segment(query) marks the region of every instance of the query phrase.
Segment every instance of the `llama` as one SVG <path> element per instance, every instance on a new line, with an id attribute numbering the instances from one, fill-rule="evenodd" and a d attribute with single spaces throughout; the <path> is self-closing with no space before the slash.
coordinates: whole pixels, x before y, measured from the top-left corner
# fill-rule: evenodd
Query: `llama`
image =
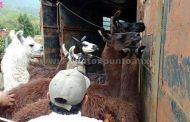
<path id="1" fill-rule="evenodd" d="M 136 52 L 134 53 L 136 57 L 140 58 L 143 52 L 144 46 L 140 47 L 134 46 L 139 42 L 141 38 L 138 38 L 139 34 L 131 36 L 130 37 L 129 35 L 135 33 L 128 33 L 130 38 L 127 38 L 123 37 L 121 33 L 114 33 L 111 35 L 106 34 L 103 30 L 100 33 L 104 40 L 107 42 L 102 55 L 103 58 L 109 61 L 111 59 L 112 61 L 115 60 L 114 65 L 113 62 L 109 64 L 109 63 L 104 64 L 105 69 L 108 79 L 108 84 L 100 85 L 99 84 L 91 85 L 87 93 L 90 96 L 94 95 L 94 94 L 102 97 L 103 96 L 112 96 L 111 99 L 114 99 L 114 97 L 124 98 L 121 94 L 125 94 L 126 90 L 127 89 L 121 85 L 128 86 L 126 85 L 129 79 L 131 78 L 126 78 L 125 76 L 129 71 L 130 73 L 129 77 L 135 76 L 135 78 L 138 78 L 138 70 L 134 72 L 130 71 L 137 68 L 133 66 L 123 68 L 123 58 L 124 58 L 132 53 L 129 52 Z M 121 99 L 134 105 L 136 112 L 135 110 L 137 120 L 134 121 L 139 121 L 139 106 L 135 103 L 139 102 L 138 100 L 134 102 L 133 100 L 128 101 L 125 99 Z M 88 111 L 87 108 L 82 110 L 85 116 L 89 116 L 89 113 L 91 113 L 90 115 L 94 117 L 97 117 L 95 113 L 92 112 L 94 111 Z M 93 101 L 97 104 L 99 103 L 98 99 L 97 101 Z M 89 105 L 93 106 L 95 104 L 89 103 Z M 133 113 L 135 111 L 131 111 L 132 114 Z M 128 70 L 126 72 L 125 68 L 126 69 Z M 131 80 L 133 80 L 132 77 Z M 138 79 L 137 82 L 138 84 Z M 132 82 L 134 81 L 129 81 Z M 135 97 L 138 98 L 140 97 Z M 129 108 L 124 108 L 127 109 Z"/>
<path id="2" fill-rule="evenodd" d="M 128 101 L 132 103 L 136 106 L 138 112 L 140 112 L 140 107 L 141 103 L 140 94 L 138 89 L 139 83 L 138 84 L 139 72 L 139 68 L 141 61 L 138 59 L 140 59 L 145 47 L 146 46 L 139 46 L 141 47 L 130 48 L 128 53 L 123 60 L 122 66 L 121 81 L 120 93 L 119 98 L 124 99 L 122 100 Z"/>
<path id="3" fill-rule="evenodd" d="M 136 109 L 135 108 L 133 105 L 120 99 L 111 97 L 103 96 L 90 95 L 87 99 L 88 102 L 83 102 L 81 114 L 90 117 L 94 117 L 98 119 L 104 120 L 104 122 L 138 122 Z M 49 102 L 47 99 L 43 99 L 33 103 L 29 104 L 13 115 L 13 120 L 19 122 L 27 121 L 29 120 L 40 116 L 49 114 L 51 111 L 48 106 Z M 97 101 L 98 101 L 98 103 L 94 103 Z"/>
<path id="4" fill-rule="evenodd" d="M 19 122 L 24 122 L 28 121 L 33 118 L 40 117 L 38 116 L 46 115 L 50 113 L 51 113 L 51 111 L 49 107 L 49 100 L 47 99 L 40 99 L 40 100 L 30 104 L 28 104 L 19 111 L 14 114 L 12 118 L 14 121 Z"/>
<path id="5" fill-rule="evenodd" d="M 46 98 L 46 97 L 48 90 L 49 84 L 51 80 L 50 78 L 44 78 L 40 79 L 37 79 L 28 83 L 19 85 L 18 87 L 14 88 L 8 92 L 16 94 L 15 95 L 15 104 L 13 106 L 7 107 L 0 107 L 0 116 L 6 118 L 11 119 L 14 114 L 22 108 L 28 104 L 38 101 L 40 99 Z"/>
<path id="6" fill-rule="evenodd" d="M 121 33 L 115 33 L 111 35 L 107 34 L 104 30 L 99 31 L 99 32 L 106 44 L 102 53 L 102 56 L 104 64 L 105 72 L 107 77 L 108 83 L 103 85 L 95 84 L 96 85 L 91 85 L 88 91 L 90 92 L 87 92 L 91 94 L 95 93 L 101 95 L 106 95 L 110 96 L 117 97 L 119 96 L 120 88 L 121 82 L 120 84 L 122 62 L 122 58 L 126 55 L 123 51 L 124 50 L 130 45 L 133 43 L 136 43 L 140 41 L 141 39 L 140 35 L 139 34 L 135 32 Z M 96 92 L 93 90 L 97 89 L 97 91 Z"/>
<path id="7" fill-rule="evenodd" d="M 144 31 L 145 27 L 144 23 L 138 22 L 140 23 L 132 23 L 124 22 L 120 23 L 118 18 L 121 13 L 121 12 L 119 9 L 111 18 L 111 34 L 113 35 L 109 35 L 103 30 L 99 31 L 100 35 L 104 38 L 103 39 L 106 43 L 106 44 L 102 53 L 102 57 L 104 61 L 104 68 L 108 80 L 108 84 L 110 84 L 106 86 L 108 87 L 98 85 L 94 85 L 92 89 L 98 89 L 97 92 L 99 89 L 99 93 L 102 91 L 102 92 L 106 94 L 106 95 L 111 94 L 111 95 L 116 97 L 119 96 L 120 92 L 121 83 L 122 62 L 122 58 L 124 58 L 126 54 L 125 50 L 129 50 L 129 47 L 128 49 L 125 42 L 117 41 L 119 40 L 120 37 L 124 41 L 124 37 L 121 35 L 124 35 L 124 33 L 129 32 L 137 32 L 137 34 L 143 31 Z M 128 44 L 128 46 L 135 45 L 140 41 L 128 41 L 128 39 L 126 39 Z M 109 92 L 113 92 L 108 94 L 108 90 L 101 91 L 103 90 L 105 88 L 106 89 L 110 89 Z M 123 33 L 123 34 L 115 34 L 116 32 Z M 111 40 L 110 36 L 114 37 L 112 39 L 114 40 Z M 139 55 L 140 57 L 140 53 L 139 51 Z M 133 38 L 132 35 L 131 38 Z M 105 63 L 105 62 L 109 62 L 107 63 Z M 110 88 L 108 88 L 109 85 Z M 102 86 L 103 88 L 103 89 L 101 88 Z M 115 37 L 115 41 L 114 39 Z"/>
<path id="8" fill-rule="evenodd" d="M 59 70 L 55 70 L 57 69 L 54 67 L 50 67 L 39 63 L 31 62 L 30 61 L 28 68 L 28 69 L 30 76 L 29 82 L 36 80 L 34 79 L 45 78 L 53 78 Z"/>
<path id="9" fill-rule="evenodd" d="M 123 58 L 121 76 L 121 84 L 119 98 L 133 103 L 137 108 L 139 111 L 140 104 L 138 103 L 142 103 L 140 101 L 140 95 L 138 92 L 138 80 L 140 59 L 144 50 L 145 46 L 141 46 L 139 47 L 135 45 L 137 44 L 132 44 L 128 48 L 123 51 L 125 51 L 127 55 Z M 111 31 L 112 33 L 119 32 L 126 32 L 130 31 L 135 32 L 141 32 L 145 30 L 145 28 L 144 23 L 138 22 L 134 27 L 134 23 L 121 22 L 120 23 L 118 18 L 122 11 L 118 10 L 111 19 Z"/>
<path id="10" fill-rule="evenodd" d="M 124 58 L 125 57 L 127 52 L 124 52 L 129 49 L 127 48 L 133 44 L 137 44 L 141 39 L 140 34 L 136 33 L 137 32 L 119 33 L 114 33 L 111 35 L 107 34 L 104 30 L 98 31 L 103 38 L 103 39 L 106 43 L 106 45 L 104 49 L 102 55 L 103 60 L 104 58 L 104 63 L 107 59 L 107 61 L 104 65 L 105 71 L 107 76 L 108 82 L 109 83 L 101 85 L 99 84 L 94 84 L 90 86 L 87 92 L 87 93 L 90 97 L 94 95 L 98 95 L 93 99 L 93 103 L 89 101 L 90 102 L 86 101 L 88 106 L 83 107 L 82 111 L 83 115 L 93 117 L 99 118 L 98 115 L 103 115 L 98 113 L 102 113 L 100 112 L 107 109 L 103 108 L 107 105 L 101 106 L 102 105 L 102 101 L 97 98 L 100 97 L 109 97 L 110 101 L 117 98 L 120 93 L 121 81 L 120 77 L 121 79 L 122 58 Z M 127 117 L 129 115 L 134 116 L 131 119 L 122 117 L 119 119 L 117 116 L 116 118 L 118 122 L 137 122 L 139 121 L 137 116 L 136 105 L 131 111 L 130 107 L 126 106 L 127 107 L 122 107 L 120 110 L 118 107 L 118 112 L 124 112 Z M 89 106 L 94 106 L 97 105 L 95 109 L 99 110 L 99 112 L 91 110 L 88 110 Z M 119 100 L 128 104 L 132 104 L 127 101 Z M 119 103 L 118 103 L 119 106 L 123 104 Z M 115 114 L 112 115 L 115 116 Z"/>
<path id="11" fill-rule="evenodd" d="M 1 63 L 1 68 L 3 76 L 4 86 L 4 90 L 8 91 L 9 90 L 15 87 L 28 82 L 30 76 L 27 70 L 27 68 L 29 61 L 31 58 L 33 54 L 40 53 L 43 51 L 43 46 L 35 42 L 31 37 L 26 37 L 28 38 L 23 37 L 23 31 L 20 31 L 15 34 L 15 31 L 13 30 L 11 31 L 10 32 L 10 37 L 12 41 L 6 50 Z"/>
<path id="12" fill-rule="evenodd" d="M 75 42 L 75 45 L 70 47 L 69 51 L 66 50 L 65 45 L 64 43 L 62 46 L 63 51 L 64 55 L 68 58 L 67 66 L 66 69 L 71 69 L 77 67 L 78 70 L 83 73 L 86 74 L 85 61 L 91 58 L 93 56 L 90 54 L 98 50 L 98 46 L 94 44 L 87 41 L 85 41 L 86 37 L 87 36 L 82 36 L 84 37 L 80 40 L 79 40 L 74 37 L 72 37 Z"/>

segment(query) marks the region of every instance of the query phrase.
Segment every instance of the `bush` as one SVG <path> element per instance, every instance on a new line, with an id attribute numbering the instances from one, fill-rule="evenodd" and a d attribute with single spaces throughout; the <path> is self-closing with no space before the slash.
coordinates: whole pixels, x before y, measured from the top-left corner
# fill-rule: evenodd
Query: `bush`
<path id="1" fill-rule="evenodd" d="M 3 53 L 5 46 L 5 38 L 1 37 L 0 38 L 0 54 Z"/>
<path id="2" fill-rule="evenodd" d="M 33 36 L 39 34 L 40 33 L 39 29 L 40 30 L 37 25 L 33 24 L 31 20 L 31 16 L 30 18 L 27 14 L 20 14 L 18 18 L 17 19 L 18 24 L 17 25 L 17 30 L 16 28 L 17 32 L 19 30 L 23 30 L 24 31 L 24 35 L 25 37 L 31 35 L 29 36 Z"/>
<path id="3" fill-rule="evenodd" d="M 0 37 L 0 54 L 4 53 L 5 46 L 5 42 L 6 38 L 8 39 L 8 43 L 9 45 L 11 41 L 9 37 Z"/>

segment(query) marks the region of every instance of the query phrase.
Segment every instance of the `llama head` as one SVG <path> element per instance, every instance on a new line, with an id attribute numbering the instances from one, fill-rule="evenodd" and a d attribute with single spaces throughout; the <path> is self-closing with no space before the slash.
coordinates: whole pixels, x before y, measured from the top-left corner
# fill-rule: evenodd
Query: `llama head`
<path id="1" fill-rule="evenodd" d="M 145 26 L 143 22 L 139 22 L 133 23 L 123 22 L 122 25 L 125 32 L 143 32 L 145 30 Z"/>
<path id="2" fill-rule="evenodd" d="M 87 36 L 82 36 L 84 37 L 80 40 L 76 39 L 78 38 L 72 37 L 73 38 L 75 42 L 75 47 L 80 51 L 78 52 L 85 53 L 91 53 L 96 51 L 99 50 L 97 45 L 84 40 L 87 38 L 85 37 Z"/>
<path id="3" fill-rule="evenodd" d="M 43 51 L 43 46 L 40 44 L 36 42 L 35 42 L 33 38 L 29 36 L 25 38 L 23 35 L 23 31 L 18 31 L 16 34 L 17 37 L 21 43 L 21 44 L 30 56 L 41 55 Z"/>
<path id="4" fill-rule="evenodd" d="M 129 32 L 143 32 L 145 30 L 145 26 L 143 22 L 130 23 L 128 22 L 120 22 L 118 17 L 120 16 L 121 12 L 121 10 L 119 10 L 114 14 L 115 15 L 111 17 L 111 32 L 114 33 Z"/>
<path id="5" fill-rule="evenodd" d="M 109 46 L 113 47 L 115 50 L 120 51 L 121 51 L 126 48 L 130 46 L 131 45 L 137 44 L 141 39 L 141 37 L 139 33 L 134 32 L 118 33 L 114 33 L 110 35 L 111 34 L 106 33 L 106 31 L 102 29 L 103 30 L 100 30 L 98 31 L 100 35 L 101 35 L 103 39 L 107 44 Z"/>

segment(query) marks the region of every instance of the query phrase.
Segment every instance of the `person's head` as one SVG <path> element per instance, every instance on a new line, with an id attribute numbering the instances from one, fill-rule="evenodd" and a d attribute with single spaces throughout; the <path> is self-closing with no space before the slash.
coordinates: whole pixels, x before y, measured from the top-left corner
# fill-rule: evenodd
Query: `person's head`
<path id="1" fill-rule="evenodd" d="M 76 69 L 70 69 L 68 70 L 63 70 L 57 73 L 56 75 L 51 81 L 49 85 L 49 91 L 48 95 L 50 100 L 50 106 L 53 111 L 64 114 L 77 114 L 81 107 L 81 104 L 85 96 L 87 88 L 90 86 L 90 80 Z"/>

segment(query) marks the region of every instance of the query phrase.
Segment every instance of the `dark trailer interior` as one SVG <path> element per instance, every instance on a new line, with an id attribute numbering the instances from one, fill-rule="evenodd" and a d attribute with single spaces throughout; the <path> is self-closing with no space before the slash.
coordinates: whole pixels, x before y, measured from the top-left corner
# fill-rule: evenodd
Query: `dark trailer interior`
<path id="1" fill-rule="evenodd" d="M 120 17 L 121 20 L 129 22 L 133 22 L 136 21 L 136 12 L 137 0 L 62 0 L 58 1 L 54 0 L 42 0 L 41 19 L 44 38 L 44 43 L 45 51 L 44 60 L 45 64 L 55 66 L 59 64 L 60 58 L 60 48 L 63 43 L 65 43 L 67 49 L 73 44 L 72 37 L 73 36 L 80 39 L 85 35 L 88 36 L 86 40 L 98 45 L 100 49 L 95 55 L 100 56 L 103 48 L 104 47 L 104 43 L 102 39 L 98 33 L 99 28 L 95 25 L 105 28 L 108 32 L 110 28 L 109 18 L 117 11 L 115 10 L 121 9 L 122 13 Z M 102 70 L 101 64 L 92 65 L 87 66 L 87 72 L 96 72 Z M 86 19 L 84 20 L 80 18 Z"/>

